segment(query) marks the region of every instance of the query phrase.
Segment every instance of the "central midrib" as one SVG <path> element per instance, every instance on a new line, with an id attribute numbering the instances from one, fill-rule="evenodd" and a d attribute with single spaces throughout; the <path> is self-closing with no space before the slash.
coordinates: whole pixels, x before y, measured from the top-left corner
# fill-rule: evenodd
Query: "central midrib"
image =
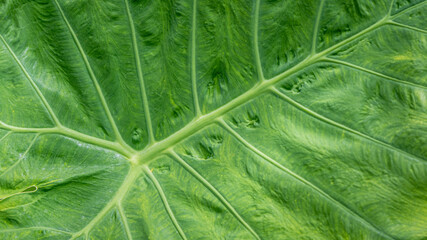
<path id="1" fill-rule="evenodd" d="M 246 92 L 219 108 L 209 113 L 194 119 L 183 128 L 165 139 L 148 146 L 144 149 L 134 154 L 128 158 L 133 164 L 138 165 L 146 164 L 151 161 L 176 144 L 203 128 L 215 122 L 220 117 L 231 110 L 248 102 L 264 92 L 281 80 L 313 64 L 322 60 L 327 54 L 363 35 L 372 31 L 387 23 L 391 17 L 387 16 L 364 30 L 330 47 L 318 53 L 309 55 L 307 58 L 284 72 L 268 80 L 263 79 Z"/>
<path id="2" fill-rule="evenodd" d="M 279 78 L 270 80 L 264 80 L 243 94 L 214 111 L 196 118 L 184 127 L 167 138 L 150 146 L 143 150 L 138 152 L 131 157 L 130 161 L 138 165 L 145 164 L 153 160 L 162 153 L 166 151 L 173 146 L 207 126 L 215 122 L 217 119 L 233 109 L 246 103 L 253 99 L 267 90 L 273 85 L 282 79 L 312 64 L 317 61 L 318 58 L 310 57 L 288 70 L 287 70 L 285 75 Z"/>

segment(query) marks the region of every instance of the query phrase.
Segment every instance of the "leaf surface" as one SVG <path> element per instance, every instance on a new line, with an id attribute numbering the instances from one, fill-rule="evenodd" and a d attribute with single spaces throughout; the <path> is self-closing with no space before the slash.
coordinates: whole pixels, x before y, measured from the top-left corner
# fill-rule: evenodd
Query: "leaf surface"
<path id="1" fill-rule="evenodd" d="M 423 239 L 427 238 L 427 216 L 427 72 L 426 1 L 396 0 L 365 1 L 329 0 L 292 1 L 288 0 L 226 1 L 193 0 L 153 1 L 8 0 L 0 3 L 0 239 Z"/>

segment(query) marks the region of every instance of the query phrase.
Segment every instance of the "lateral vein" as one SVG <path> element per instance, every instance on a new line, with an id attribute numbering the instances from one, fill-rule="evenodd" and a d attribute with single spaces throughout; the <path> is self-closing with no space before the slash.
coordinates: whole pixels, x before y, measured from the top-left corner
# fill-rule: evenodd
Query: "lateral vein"
<path id="1" fill-rule="evenodd" d="M 320 60 L 325 56 L 326 56 L 330 53 L 336 50 L 340 47 L 351 42 L 356 39 L 360 37 L 377 29 L 382 26 L 387 22 L 388 18 L 385 17 L 370 26 L 364 30 L 361 31 L 353 35 L 322 51 L 313 55 L 311 55 L 303 61 L 295 66 L 299 70 Z M 293 68 L 290 69 L 273 77 L 268 80 L 270 82 L 274 82 L 274 83 L 281 80 L 287 76 L 289 76 L 288 72 L 293 69 Z M 308 64 L 303 64 L 307 62 Z"/>
<path id="2" fill-rule="evenodd" d="M 117 191 L 113 197 L 95 217 L 83 228 L 79 231 L 74 233 L 71 238 L 70 240 L 75 239 L 82 235 L 83 233 L 86 237 L 88 233 L 99 221 L 101 221 L 105 215 L 119 203 L 120 203 L 123 198 L 124 198 L 131 187 L 136 180 L 138 176 L 138 169 L 136 168 L 130 168 L 129 172 L 128 173 L 122 183 L 122 184 Z"/>
<path id="3" fill-rule="evenodd" d="M 26 69 L 22 63 L 18 58 L 7 42 L 1 34 L 0 33 L 0 38 L 3 43 L 24 74 L 29 81 L 31 85 L 36 92 L 50 116 L 53 120 L 57 127 L 62 125 L 48 102 L 39 88 L 35 82 L 29 74 Z"/>
<path id="4" fill-rule="evenodd" d="M 5 135 L 0 138 L 0 142 L 7 138 L 11 133 L 12 135 L 12 131 L 9 130 Z"/>
<path id="5" fill-rule="evenodd" d="M 142 100 L 143 102 L 143 106 L 145 114 L 145 119 L 148 131 L 149 143 L 149 145 L 155 143 L 156 141 L 154 135 L 152 124 L 149 107 L 148 99 L 143 75 L 141 65 L 136 34 L 135 28 L 129 5 L 128 0 L 124 0 L 125 2 L 128 19 L 131 31 L 132 41 L 133 50 L 136 64 L 138 78 L 139 80 Z"/>
<path id="6" fill-rule="evenodd" d="M 392 20 L 408 12 L 418 8 L 418 7 L 422 6 L 427 3 L 427 1 L 423 1 L 419 3 L 417 3 L 397 13 L 393 15 L 390 15 L 390 19 Z"/>
<path id="7" fill-rule="evenodd" d="M 278 96 L 285 100 L 293 106 L 305 113 L 319 120 L 333 126 L 358 136 L 362 138 L 384 147 L 392 151 L 397 152 L 419 163 L 423 164 L 427 164 L 427 162 L 422 160 L 416 156 L 413 155 L 407 152 L 393 146 L 385 142 L 379 140 L 363 133 L 346 126 L 337 122 L 318 113 L 304 106 L 283 93 L 276 88 L 271 86 L 271 91 Z"/>
<path id="8" fill-rule="evenodd" d="M 120 133 L 112 115 L 101 88 L 97 79 L 90 64 L 86 54 L 70 23 L 66 17 L 64 12 L 57 0 L 54 0 L 55 3 L 59 12 L 69 31 L 76 45 L 83 60 L 90 77 L 91 78 L 102 104 L 104 110 L 106 114 L 110 124 L 113 129 L 117 141 L 123 145 L 127 145 L 123 139 Z"/>
<path id="9" fill-rule="evenodd" d="M 255 238 L 260 240 L 261 239 L 258 235 L 252 228 L 240 215 L 225 197 L 212 185 L 199 173 L 180 157 L 175 151 L 171 150 L 170 149 L 169 155 L 185 169 L 192 175 L 201 183 L 220 201 L 230 212 Z"/>
<path id="10" fill-rule="evenodd" d="M 45 128 L 28 128 L 12 126 L 0 121 L 0 128 L 8 130 L 12 132 L 33 133 L 46 133 L 57 134 L 62 135 L 66 137 L 91 144 L 111 150 L 119 153 L 129 158 L 133 155 L 136 151 L 131 148 L 130 147 L 126 148 L 118 143 L 98 138 L 88 135 L 82 133 L 66 127 L 62 126 L 63 127 Z"/>
<path id="11" fill-rule="evenodd" d="M 122 207 L 121 203 L 119 203 L 121 202 L 117 203 L 117 208 L 118 210 L 123 223 L 128 240 L 132 240 L 133 239 L 131 234 L 127 219 L 127 218 Z"/>
<path id="12" fill-rule="evenodd" d="M 393 21 L 389 21 L 388 24 L 396 26 L 407 29 L 414 31 L 421 32 L 419 33 L 427 34 L 427 31 L 420 28 L 415 27 L 408 25 L 400 23 Z"/>
<path id="13" fill-rule="evenodd" d="M 69 235 L 73 234 L 72 233 L 65 231 L 53 228 L 47 227 L 27 227 L 25 228 L 13 228 L 0 230 L 0 233 L 15 232 L 21 231 L 25 231 L 29 230 L 31 231 L 40 230 L 44 230 L 56 232 L 65 234 Z"/>
<path id="14" fill-rule="evenodd" d="M 185 234 L 179 224 L 169 204 L 166 196 L 160 184 L 153 174 L 147 166 L 144 166 L 143 169 L 146 174 L 146 175 L 151 181 L 154 185 L 159 195 L 168 214 L 172 222 L 179 234 L 183 240 L 187 240 L 187 238 Z"/>
<path id="15" fill-rule="evenodd" d="M 356 212 L 352 210 L 315 185 L 310 182 L 301 176 L 289 169 L 284 166 L 261 151 L 247 141 L 235 131 L 222 119 L 218 121 L 220 126 L 228 132 L 240 142 L 250 150 L 274 166 L 285 172 L 287 174 L 291 176 L 295 179 L 308 186 L 313 189 L 328 200 L 348 213 L 362 223 L 374 231 L 390 239 L 394 239 L 385 233 L 380 230 L 369 222 Z"/>
<path id="16" fill-rule="evenodd" d="M 320 21 L 321 20 L 321 16 L 325 0 L 320 0 L 320 3 L 318 9 L 314 26 L 312 41 L 311 49 L 311 53 L 312 55 L 316 53 L 316 46 L 318 33 Z"/>
<path id="17" fill-rule="evenodd" d="M 254 34 L 253 43 L 255 53 L 255 57 L 256 65 L 259 81 L 264 81 L 265 79 L 263 73 L 258 43 L 259 41 L 258 34 L 259 28 L 260 0 L 257 0 L 255 4 L 255 11 L 254 15 L 255 15 L 254 19 L 253 36 Z"/>
<path id="18" fill-rule="evenodd" d="M 427 89 L 427 87 L 417 84 L 398 79 L 381 73 L 368 69 L 364 67 L 360 66 L 344 61 L 332 58 L 331 58 L 326 57 L 321 60 L 345 66 L 349 68 L 350 68 L 364 72 L 383 78 L 384 78 L 393 82 L 407 86 L 423 89 Z"/>
<path id="19" fill-rule="evenodd" d="M 202 115 L 199 103 L 197 87 L 196 63 L 196 24 L 197 4 L 197 0 L 193 0 L 192 24 L 191 33 L 192 31 L 191 40 L 191 70 L 192 88 L 192 92 L 193 96 L 194 106 L 196 113 L 196 117 L 200 117 Z"/>
<path id="20" fill-rule="evenodd" d="M 389 7 L 388 12 L 388 14 L 386 15 L 391 16 L 393 7 L 395 2 L 395 0 L 392 0 Z"/>
<path id="21" fill-rule="evenodd" d="M 9 167 L 4 171 L 0 174 L 0 178 L 6 174 L 11 170 L 17 166 L 22 160 L 23 159 L 25 158 L 27 154 L 30 150 L 36 141 L 38 137 L 39 137 L 41 133 L 37 133 L 30 143 L 26 150 L 25 151 L 22 155 L 14 164 Z"/>

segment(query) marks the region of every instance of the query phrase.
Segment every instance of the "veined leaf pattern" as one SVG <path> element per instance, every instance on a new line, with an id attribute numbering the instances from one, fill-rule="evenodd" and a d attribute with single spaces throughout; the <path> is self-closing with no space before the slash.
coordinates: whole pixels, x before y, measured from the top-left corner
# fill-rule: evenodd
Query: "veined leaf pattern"
<path id="1" fill-rule="evenodd" d="M 426 1 L 396 0 L 320 0 L 298 1 L 285 0 L 223 1 L 193 0 L 108 0 L 104 1 L 88 0 L 3 0 L 0 4 L 0 239 L 423 239 L 427 238 L 427 131 L 426 68 L 427 56 Z"/>

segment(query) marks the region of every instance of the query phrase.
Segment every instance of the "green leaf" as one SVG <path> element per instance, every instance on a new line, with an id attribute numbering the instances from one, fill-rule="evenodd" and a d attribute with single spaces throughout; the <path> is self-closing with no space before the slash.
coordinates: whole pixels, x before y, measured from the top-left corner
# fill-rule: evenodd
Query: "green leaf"
<path id="1" fill-rule="evenodd" d="M 1 0 L 0 8 L 0 239 L 317 239 L 427 239 L 427 33 L 426 25 L 427 1 L 395 0 L 309 0 L 305 1 L 283 0 L 231 1 L 185 0 L 104 0 Z"/>

